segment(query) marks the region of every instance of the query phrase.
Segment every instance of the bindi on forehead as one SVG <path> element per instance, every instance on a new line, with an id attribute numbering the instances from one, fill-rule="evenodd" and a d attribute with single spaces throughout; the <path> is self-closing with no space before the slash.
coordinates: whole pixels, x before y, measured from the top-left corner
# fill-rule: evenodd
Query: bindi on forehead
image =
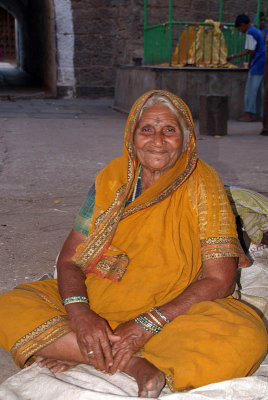
<path id="1" fill-rule="evenodd" d="M 155 120 L 155 122 L 157 126 L 161 124 L 162 121 L 158 116 Z"/>

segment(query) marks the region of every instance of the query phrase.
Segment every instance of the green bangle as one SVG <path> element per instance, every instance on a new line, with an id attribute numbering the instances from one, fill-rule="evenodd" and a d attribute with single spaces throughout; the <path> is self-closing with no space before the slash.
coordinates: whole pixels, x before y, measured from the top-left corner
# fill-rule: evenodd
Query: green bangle
<path id="1" fill-rule="evenodd" d="M 82 296 L 70 296 L 72 297 L 68 297 L 64 299 L 63 299 L 62 303 L 64 306 L 69 304 L 76 303 L 89 303 L 89 301 L 86 297 Z"/>
<path id="2" fill-rule="evenodd" d="M 166 323 L 170 323 L 169 319 L 161 313 L 157 307 L 155 307 L 151 310 L 149 311 L 155 311 Z"/>

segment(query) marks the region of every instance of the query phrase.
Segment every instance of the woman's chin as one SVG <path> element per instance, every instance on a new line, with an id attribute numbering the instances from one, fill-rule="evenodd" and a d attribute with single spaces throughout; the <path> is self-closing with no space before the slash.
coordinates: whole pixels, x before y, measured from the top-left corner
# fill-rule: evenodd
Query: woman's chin
<path id="1" fill-rule="evenodd" d="M 150 160 L 150 161 L 143 164 L 141 165 L 150 171 L 155 172 L 153 171 L 165 172 L 169 169 L 172 168 L 172 164 L 171 163 L 166 161 L 167 160 Z"/>

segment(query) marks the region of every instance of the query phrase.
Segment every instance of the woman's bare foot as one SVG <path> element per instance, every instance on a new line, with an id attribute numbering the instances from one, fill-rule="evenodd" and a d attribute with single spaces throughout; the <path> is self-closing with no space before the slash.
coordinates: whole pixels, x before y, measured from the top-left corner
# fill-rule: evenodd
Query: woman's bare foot
<path id="1" fill-rule="evenodd" d="M 138 385 L 139 391 L 139 397 L 152 398 L 157 398 L 159 395 L 165 384 L 165 377 L 164 373 L 159 370 L 152 364 L 148 361 L 146 359 L 137 357 L 133 357 L 128 364 L 124 372 L 132 376 L 136 379 Z"/>
<path id="2" fill-rule="evenodd" d="M 65 361 L 53 359 L 45 358 L 43 358 L 39 356 L 36 357 L 36 362 L 40 368 L 45 367 L 49 369 L 54 373 L 59 372 L 64 372 L 70 369 L 78 364 L 77 362 Z"/>

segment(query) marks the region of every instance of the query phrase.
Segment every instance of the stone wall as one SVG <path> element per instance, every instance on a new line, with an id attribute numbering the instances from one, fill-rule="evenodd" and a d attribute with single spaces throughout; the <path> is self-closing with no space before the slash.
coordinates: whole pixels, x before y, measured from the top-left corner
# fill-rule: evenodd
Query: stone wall
<path id="1" fill-rule="evenodd" d="M 75 48 L 74 63 L 76 83 L 76 96 L 112 95 L 114 90 L 116 66 L 120 64 L 133 64 L 133 58 L 143 56 L 143 0 L 72 0 L 74 30 L 75 34 Z M 180 20 L 202 21 L 208 18 L 218 20 L 219 8 L 219 0 L 173 0 L 173 20 Z M 223 22 L 234 22 L 236 15 L 243 13 L 253 16 L 257 8 L 257 0 L 247 0 L 241 4 L 241 0 L 224 0 Z M 148 25 L 168 21 L 168 0 L 148 0 Z"/>
<path id="2" fill-rule="evenodd" d="M 142 55 L 143 37 L 143 32 L 142 28 L 143 20 L 143 0 L 72 0 L 75 38 L 75 57 L 74 61 L 76 80 L 76 89 L 77 95 L 93 95 L 104 94 L 108 95 L 113 93 L 116 65 L 129 63 L 135 55 Z"/>
<path id="3" fill-rule="evenodd" d="M 235 119 L 239 117 L 243 114 L 244 105 L 243 98 L 243 92 L 247 78 L 247 70 L 243 69 L 200 68 L 184 67 L 186 68 L 150 66 L 120 66 L 117 70 L 114 103 L 114 108 L 120 111 L 128 113 L 135 100 L 145 92 L 154 89 L 158 89 L 170 91 L 183 99 L 189 107 L 194 118 L 199 118 L 200 95 L 213 95 L 228 96 L 228 101 L 229 119 Z"/>

